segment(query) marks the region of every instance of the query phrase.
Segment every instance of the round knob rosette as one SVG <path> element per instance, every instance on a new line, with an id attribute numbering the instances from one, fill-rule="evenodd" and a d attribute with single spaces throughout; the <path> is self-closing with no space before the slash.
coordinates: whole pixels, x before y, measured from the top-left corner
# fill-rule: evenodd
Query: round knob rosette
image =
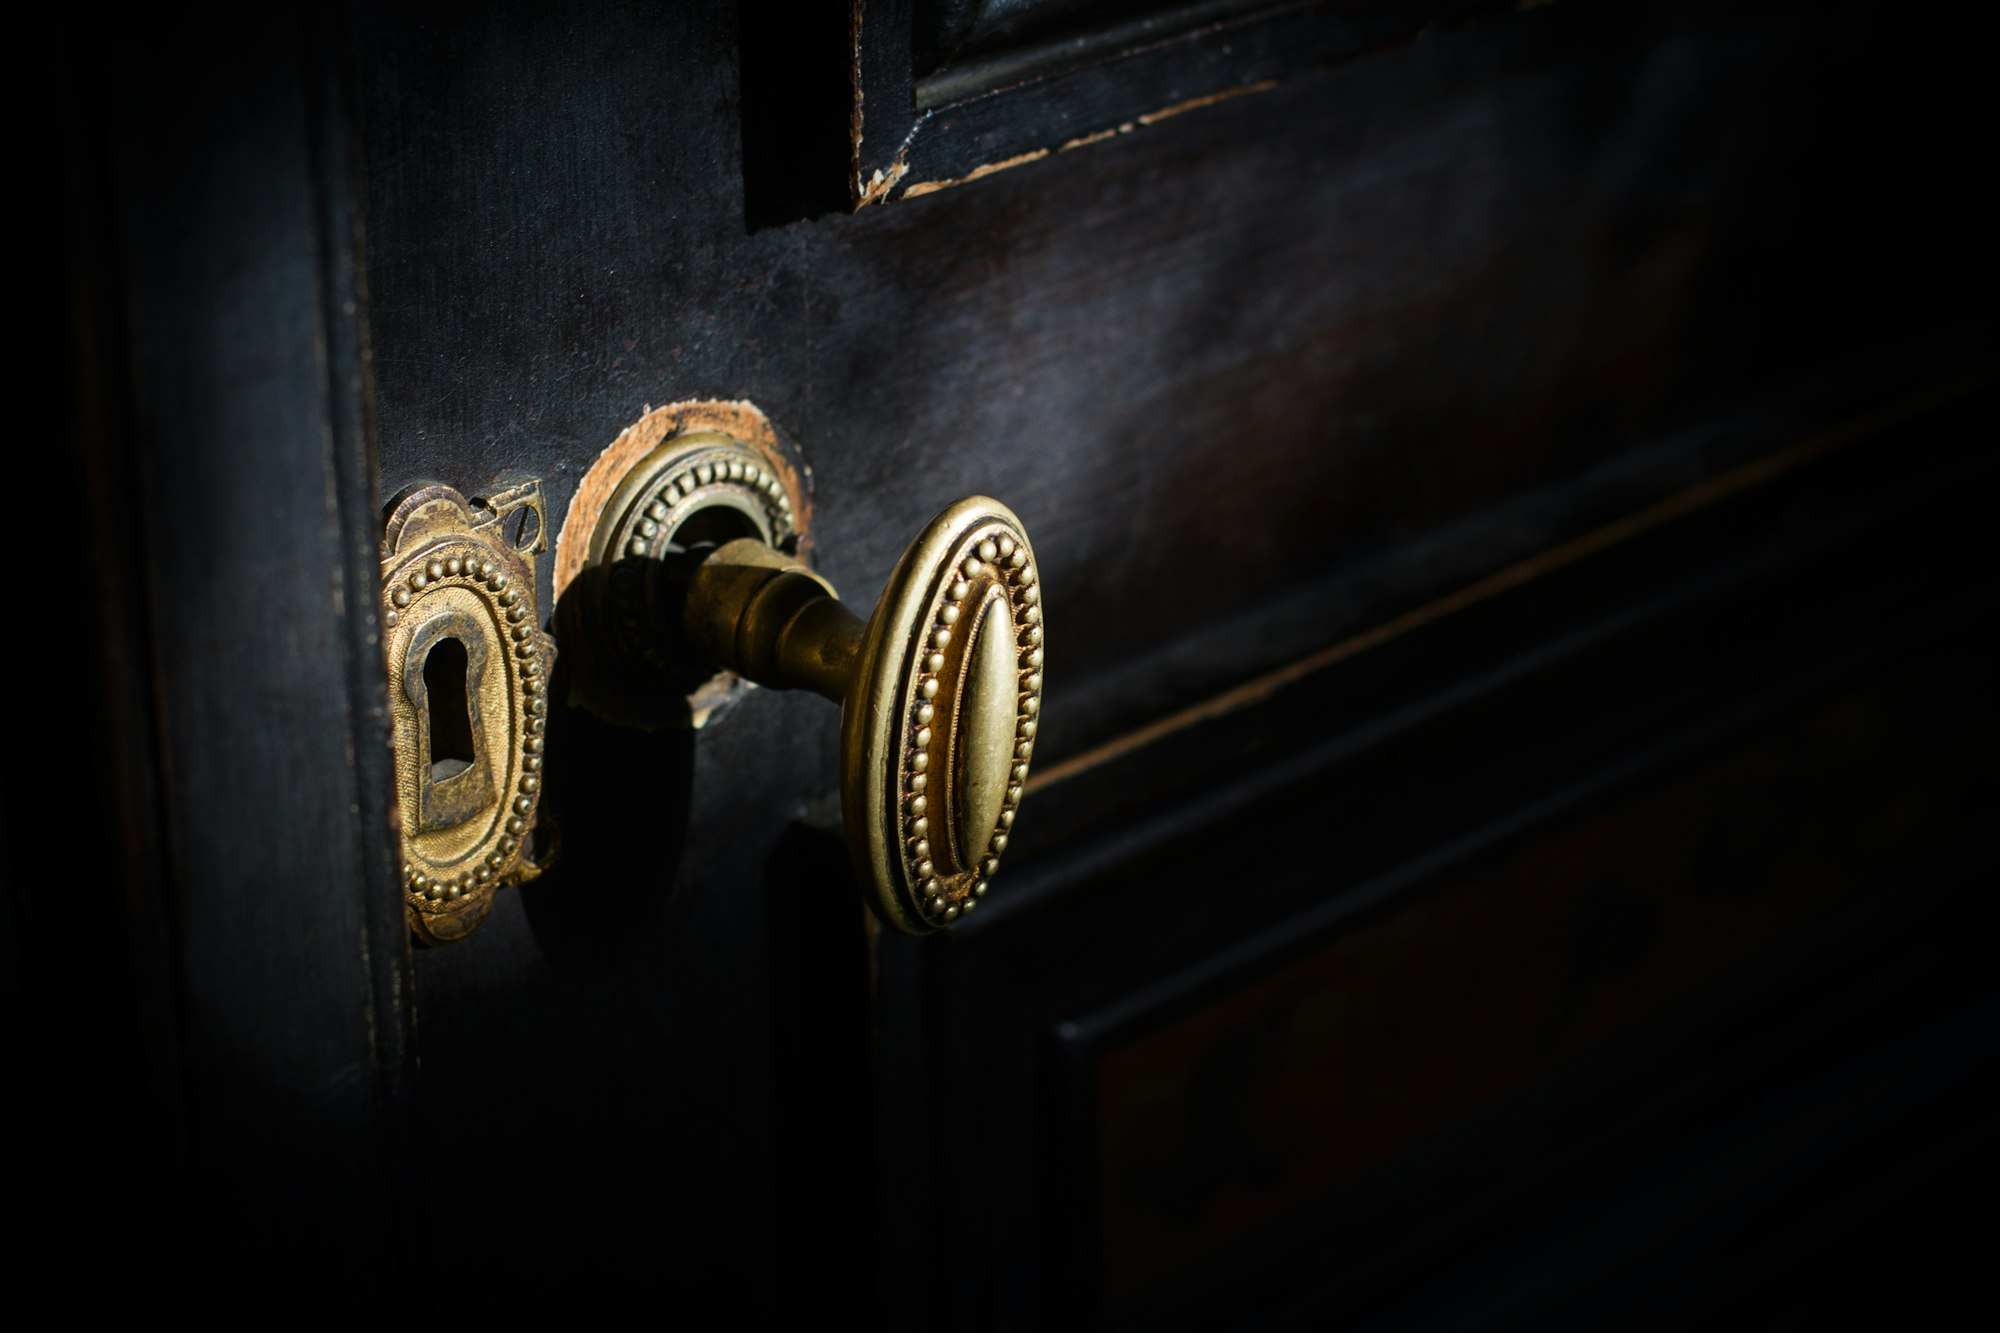
<path id="1" fill-rule="evenodd" d="M 1031 761 L 1042 691 L 1045 636 L 1037 568 L 1021 522 L 1006 506 L 986 497 L 968 497 L 950 506 L 927 526 L 898 563 L 868 623 L 842 710 L 842 778 L 843 815 L 858 871 L 879 915 L 902 931 L 925 934 L 973 911 L 985 895 L 1007 846 Z"/>

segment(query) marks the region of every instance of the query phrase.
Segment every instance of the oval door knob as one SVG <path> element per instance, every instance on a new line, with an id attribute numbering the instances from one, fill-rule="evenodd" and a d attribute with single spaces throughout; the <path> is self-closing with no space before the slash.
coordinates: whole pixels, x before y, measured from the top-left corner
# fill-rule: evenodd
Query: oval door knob
<path id="1" fill-rule="evenodd" d="M 1040 577 L 1021 520 L 996 500 L 972 496 L 949 506 L 924 528 L 898 562 L 878 603 L 864 622 L 808 564 L 810 509 L 800 466 L 751 404 L 688 402 L 653 410 L 621 435 L 579 482 L 556 565 L 557 613 L 571 669 L 568 697 L 607 719 L 636 727 L 700 726 L 749 682 L 812 691 L 842 705 L 840 780 L 847 838 L 864 892 L 882 921 L 907 933 L 926 933 L 964 917 L 984 898 L 1013 831 L 1039 723 L 1044 657 Z"/>
<path id="2" fill-rule="evenodd" d="M 841 604 L 831 585 L 793 558 L 757 538 L 741 538 L 712 549 L 685 576 L 682 637 L 692 653 L 767 687 L 809 689 L 842 705 L 841 791 L 848 842 L 862 883 L 881 919 L 908 933 L 927 933 L 971 912 L 985 895 L 1010 837 L 1032 754 L 1041 701 L 1044 655 L 1040 583 L 1031 547 L 1019 520 L 1006 506 L 981 496 L 955 502 L 929 523 L 903 555 L 866 623 Z"/>

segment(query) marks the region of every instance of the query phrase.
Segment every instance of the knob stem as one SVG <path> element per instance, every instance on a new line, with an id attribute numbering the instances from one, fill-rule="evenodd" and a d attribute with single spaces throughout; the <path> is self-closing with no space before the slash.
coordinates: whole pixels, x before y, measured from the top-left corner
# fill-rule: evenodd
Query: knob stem
<path id="1" fill-rule="evenodd" d="M 752 537 L 723 544 L 707 555 L 688 578 L 683 625 L 689 647 L 713 665 L 772 689 L 804 688 L 840 704 L 846 700 L 865 636 L 866 624 L 843 605 L 831 585 L 791 557 Z"/>

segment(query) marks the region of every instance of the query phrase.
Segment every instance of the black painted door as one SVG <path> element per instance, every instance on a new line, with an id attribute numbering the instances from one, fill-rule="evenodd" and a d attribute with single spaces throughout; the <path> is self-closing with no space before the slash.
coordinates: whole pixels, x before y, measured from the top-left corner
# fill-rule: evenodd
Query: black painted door
<path id="1" fill-rule="evenodd" d="M 1960 59 L 1870 8 L 857 3 L 813 18 L 715 4 L 564 11 L 392 5 L 212 34 L 71 19 L 49 38 L 70 446 L 101 598 L 65 613 L 86 642 L 98 748 L 66 774 L 119 831 L 83 856 L 118 925 L 78 963 L 41 947 L 71 902 L 8 836 L 26 1105 L 52 1143 L 121 1145 L 48 1180 L 56 1216 L 117 1196 L 121 1232 L 221 1296 L 345 1305 L 392 1322 L 731 1307 L 759 1320 L 861 1310 L 890 1327 L 1592 1323 L 1812 1314 L 1895 1293 L 1907 1254 L 1957 1235 L 1918 1227 L 1989 1158 L 1995 995 L 1978 960 L 1995 770 L 1991 565 L 1979 537 L 1994 466 L 1992 262 L 1950 168 L 1976 83 Z M 1048 705 L 1011 861 L 980 916 L 922 941 L 877 929 L 858 902 L 839 838 L 836 711 L 810 696 L 756 691 L 693 731 L 628 731 L 560 701 L 550 724 L 546 809 L 561 838 L 552 867 L 455 946 L 411 949 L 396 898 L 373 560 L 384 498 L 423 481 L 478 493 L 537 476 L 559 524 L 586 468 L 650 409 L 692 400 L 753 402 L 810 469 L 818 568 L 864 608 L 923 521 L 962 493 L 1004 499 L 1034 534 L 1047 591 Z M 96 999 L 62 1004 L 72 966 Z"/>

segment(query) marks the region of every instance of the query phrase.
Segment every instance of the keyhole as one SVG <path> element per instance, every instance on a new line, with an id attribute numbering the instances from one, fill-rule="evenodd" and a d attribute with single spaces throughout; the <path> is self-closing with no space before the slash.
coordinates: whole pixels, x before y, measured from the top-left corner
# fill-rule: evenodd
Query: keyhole
<path id="1" fill-rule="evenodd" d="M 442 637 L 426 656 L 423 672 L 429 715 L 431 777 L 434 783 L 441 782 L 469 769 L 475 759 L 473 731 L 467 692 L 468 656 L 465 646 L 458 638 Z"/>

